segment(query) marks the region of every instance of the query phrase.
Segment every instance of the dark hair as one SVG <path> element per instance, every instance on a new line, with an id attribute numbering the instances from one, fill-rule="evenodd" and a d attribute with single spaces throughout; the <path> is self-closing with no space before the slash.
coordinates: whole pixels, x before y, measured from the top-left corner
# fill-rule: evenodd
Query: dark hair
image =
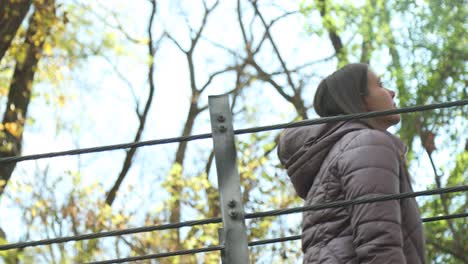
<path id="1" fill-rule="evenodd" d="M 366 112 L 363 99 L 363 96 L 367 95 L 368 91 L 367 83 L 368 65 L 361 63 L 352 63 L 354 64 L 349 64 L 336 71 L 321 81 L 317 88 L 314 99 L 314 109 L 319 116 L 323 117 L 348 114 Z"/>

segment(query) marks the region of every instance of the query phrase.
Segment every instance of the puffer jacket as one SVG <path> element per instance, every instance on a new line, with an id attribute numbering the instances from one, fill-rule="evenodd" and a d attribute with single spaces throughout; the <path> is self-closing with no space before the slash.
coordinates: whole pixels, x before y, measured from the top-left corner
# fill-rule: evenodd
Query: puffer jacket
<path id="1" fill-rule="evenodd" d="M 278 156 L 285 167 L 298 195 L 304 199 L 306 205 L 311 205 L 339 201 L 374 197 L 407 192 L 413 192 L 404 160 L 406 147 L 399 139 L 389 133 L 373 129 L 358 121 L 342 122 L 286 129 L 282 134 L 278 147 Z M 387 263 L 398 264 L 425 264 L 425 246 L 422 223 L 418 206 L 414 198 L 362 204 L 353 206 L 305 212 L 303 216 L 302 231 L 302 249 L 304 253 L 304 263 L 336 264 L 367 263 L 383 264 Z"/>

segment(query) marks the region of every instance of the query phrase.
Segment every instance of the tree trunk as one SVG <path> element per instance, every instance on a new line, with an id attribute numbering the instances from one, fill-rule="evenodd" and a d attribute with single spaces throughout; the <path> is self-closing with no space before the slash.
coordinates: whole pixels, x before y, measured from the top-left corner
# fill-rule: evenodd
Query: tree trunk
<path id="1" fill-rule="evenodd" d="M 338 61 L 339 66 L 343 66 L 348 63 L 346 50 L 343 45 L 341 38 L 338 34 L 336 25 L 335 25 L 330 17 L 327 0 L 319 0 L 319 11 L 322 18 L 322 23 L 325 29 L 327 30 L 330 41 L 334 48 Z"/>
<path id="2" fill-rule="evenodd" d="M 10 0 L 0 0 L 0 61 L 6 52 L 9 48 L 14 37 L 25 17 L 32 3 L 32 0 L 24 0 L 20 1 Z"/>
<path id="3" fill-rule="evenodd" d="M 23 46 L 25 47 L 25 55 L 23 61 L 17 61 L 9 89 L 7 104 L 2 123 L 0 127 L 0 157 L 15 156 L 21 154 L 21 148 L 23 132 L 32 91 L 32 85 L 39 61 L 41 57 L 43 46 L 52 26 L 53 20 L 49 19 L 55 15 L 54 0 L 49 0 L 35 6 L 35 10 L 30 19 Z M 0 195 L 2 194 L 11 176 L 16 164 L 10 163 L 0 167 Z"/>
<path id="4" fill-rule="evenodd" d="M 198 101 L 198 95 L 192 95 L 192 100 L 182 134 L 182 136 L 189 136 L 193 129 L 194 123 L 196 118 L 200 112 L 197 105 Z M 169 223 L 176 223 L 181 221 L 181 204 L 180 195 L 170 204 L 170 212 Z M 183 169 L 183 164 L 187 147 L 187 142 L 185 141 L 180 143 L 177 149 L 174 164 L 179 164 Z M 175 230 L 175 234 L 174 243 L 171 247 L 171 250 L 179 250 L 180 242 L 180 234 L 179 230 Z M 176 194 L 181 194 L 183 186 L 176 184 L 172 185 Z M 183 170 L 181 173 L 183 174 Z"/>

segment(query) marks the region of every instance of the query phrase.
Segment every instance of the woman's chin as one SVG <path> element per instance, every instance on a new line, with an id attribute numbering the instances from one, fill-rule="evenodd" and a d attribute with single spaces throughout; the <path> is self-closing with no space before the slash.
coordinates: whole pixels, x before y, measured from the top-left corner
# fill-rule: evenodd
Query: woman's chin
<path id="1" fill-rule="evenodd" d="M 388 120 L 390 124 L 391 122 L 391 125 L 395 125 L 399 123 L 401 120 L 401 116 L 399 114 L 395 114 L 395 115 L 388 116 Z"/>

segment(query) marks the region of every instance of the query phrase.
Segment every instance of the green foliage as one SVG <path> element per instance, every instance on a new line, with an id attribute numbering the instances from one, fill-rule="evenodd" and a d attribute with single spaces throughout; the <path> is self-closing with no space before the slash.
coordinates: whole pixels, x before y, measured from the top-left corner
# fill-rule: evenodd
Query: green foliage
<path id="1" fill-rule="evenodd" d="M 258 212 L 282 208 L 287 208 L 301 205 L 301 200 L 294 193 L 288 177 L 281 168 L 279 171 L 271 169 L 279 166 L 277 159 L 272 159 L 271 155 L 275 155 L 273 139 L 275 135 L 268 133 L 263 133 L 259 134 L 252 134 L 245 138 L 237 142 L 237 149 L 239 166 L 238 168 L 241 179 L 241 184 L 244 201 L 245 212 Z M 300 233 L 300 227 L 292 222 L 287 224 L 283 222 L 282 217 L 267 217 L 252 219 L 247 222 L 248 240 L 253 241 L 263 239 L 269 237 L 282 237 L 290 235 L 296 235 Z M 300 254 L 300 248 L 288 248 L 288 245 L 284 243 L 280 245 L 274 245 L 267 247 L 256 247 L 250 248 L 250 259 L 253 263 L 265 256 L 265 252 L 271 254 L 269 259 L 274 263 L 287 263 L 283 257 L 287 255 L 293 260 L 297 260 L 297 258 Z"/>
<path id="2" fill-rule="evenodd" d="M 24 182 L 12 181 L 8 199 L 13 202 L 22 212 L 22 224 L 26 229 L 28 234 L 40 233 L 40 238 L 48 238 L 93 233 L 105 230 L 112 230 L 128 228 L 128 223 L 132 220 L 133 212 L 129 211 L 113 210 L 103 201 L 95 198 L 102 196 L 103 188 L 101 183 L 95 182 L 85 185 L 81 176 L 78 172 L 65 172 L 62 178 L 52 181 L 47 180 L 48 174 L 46 169 L 42 175 L 37 175 L 37 179 L 32 179 Z M 27 248 L 19 253 L 13 250 L 0 252 L 0 258 L 7 262 L 16 258 L 23 259 L 28 258 L 22 263 L 35 263 L 45 259 L 56 261 L 60 263 L 80 263 L 93 261 L 102 256 L 111 256 L 121 249 L 124 238 L 115 238 L 113 242 L 96 240 L 97 239 L 74 242 L 70 245 L 58 244 L 50 246 Z M 67 178 L 72 180 L 73 188 L 67 190 L 63 188 L 67 183 Z M 59 197 L 55 190 L 63 190 Z M 108 246 L 113 244 L 116 246 Z"/>
<path id="3" fill-rule="evenodd" d="M 371 66 L 375 64 L 380 66 L 382 59 L 388 59 L 377 54 L 389 51 L 391 60 L 384 78 L 394 81 L 395 85 L 389 85 L 388 88 L 396 88 L 398 92 L 398 99 L 401 106 L 418 105 L 436 102 L 451 101 L 466 97 L 466 67 L 465 63 L 468 53 L 464 22 L 467 12 L 466 6 L 460 1 L 453 0 L 449 1 L 432 0 L 414 4 L 414 1 L 366 1 L 362 5 L 347 1 L 343 2 L 327 1 L 303 1 L 301 8 L 305 16 L 312 16 L 320 7 L 317 3 L 325 4 L 329 10 L 329 14 L 325 18 L 325 29 L 327 24 L 337 24 L 340 32 L 354 32 L 344 49 L 351 61 L 369 61 Z M 408 143 L 411 150 L 414 138 L 423 130 L 448 125 L 454 116 L 458 114 L 458 110 L 442 110 L 436 115 L 430 112 L 405 115 L 399 133 L 403 140 Z M 310 34 L 324 35 L 323 30 L 319 32 L 311 29 Z M 311 28 L 323 28 L 315 23 L 307 26 Z M 341 41 L 345 42 L 345 38 L 343 33 Z"/>
<path id="4" fill-rule="evenodd" d="M 15 264 L 19 261 L 25 262 L 24 254 L 18 250 L 10 250 L 8 251 L 0 251 L 0 260 L 1 260 L 6 264 Z M 0 237 L 0 245 L 7 244 L 9 242 L 2 237 Z"/>
<path id="5" fill-rule="evenodd" d="M 466 256 L 468 241 L 468 223 L 465 218 L 452 219 L 454 220 L 432 222 L 424 224 L 426 238 L 428 259 L 435 263 L 453 264 L 458 263 L 466 263 L 468 260 Z M 426 216 L 432 216 L 465 213 L 468 207 L 468 193 L 452 193 L 437 197 L 433 197 L 426 200 L 422 206 L 422 210 Z M 447 187 L 461 184 L 468 184 L 468 150 L 457 155 L 455 166 L 451 171 L 446 183 Z M 435 186 L 430 186 L 430 188 L 435 188 Z"/>
<path id="6" fill-rule="evenodd" d="M 90 11 L 94 6 L 81 3 L 62 3 L 58 1 L 51 9 L 56 13 L 52 16 L 43 15 L 39 18 L 41 25 L 50 27 L 49 32 L 39 31 L 33 38 L 33 42 L 46 34 L 41 54 L 41 59 L 38 66 L 33 69 L 35 77 L 32 90 L 31 100 L 42 99 L 48 104 L 62 107 L 73 97 L 64 82 L 71 79 L 73 71 L 83 66 L 87 59 L 93 56 L 101 55 L 106 52 L 114 50 L 119 39 L 105 37 L 109 35 L 105 25 L 97 23 Z M 5 55 L 0 61 L 0 96 L 6 96 L 12 81 L 13 71 L 16 65 L 25 59 L 27 47 L 24 43 L 28 24 L 23 22 Z M 40 89 L 33 89 L 39 83 L 51 84 Z M 58 124 L 62 121 L 57 119 Z"/>
<path id="7" fill-rule="evenodd" d="M 421 105 L 437 102 L 445 102 L 467 98 L 466 79 L 466 61 L 468 54 L 465 21 L 467 15 L 467 8 L 463 1 L 453 0 L 401 1 L 334 1 L 330 0 L 320 1 L 302 1 L 301 7 L 302 13 L 311 20 L 307 26 L 309 33 L 324 36 L 331 25 L 338 25 L 342 41 L 347 43 L 344 54 L 348 56 L 350 61 L 359 61 L 386 68 L 383 78 L 395 84 L 386 83 L 387 87 L 398 91 L 397 96 L 400 106 Z M 398 132 L 403 141 L 410 147 L 409 162 L 416 162 L 419 155 L 424 154 L 424 150 L 432 152 L 434 144 L 434 137 L 452 138 L 452 143 L 444 146 L 447 152 L 449 147 L 454 148 L 459 140 L 467 137 L 466 122 L 466 107 L 403 115 L 401 126 Z M 430 241 L 440 243 L 439 245 L 429 244 L 427 249 L 430 262 L 435 263 L 460 263 L 461 259 L 457 255 L 467 251 L 467 248 L 456 248 L 456 237 L 462 245 L 466 245 L 466 220 L 461 219 L 449 224 L 445 221 L 426 224 L 426 232 Z M 445 185 L 467 184 L 466 151 L 457 155 L 456 165 Z M 444 195 L 444 202 L 451 212 L 465 212 L 467 207 L 465 194 Z M 424 203 L 421 210 L 428 216 L 447 214 L 441 201 L 437 199 Z M 323 5 L 328 6 L 328 14 L 322 18 L 323 27 L 312 20 Z M 423 146 L 423 151 L 416 152 L 415 148 L 421 149 L 414 139 L 419 139 Z M 461 120 L 465 119 L 460 126 L 453 126 L 454 120 Z M 338 58 L 338 68 L 342 63 L 342 59 Z"/>
<path id="8" fill-rule="evenodd" d="M 424 1 L 361 1 L 303 0 L 300 8 L 307 21 L 307 33 L 327 39 L 332 31 L 341 38 L 343 48 L 337 55 L 337 67 L 352 61 L 363 61 L 382 69 L 390 88 L 398 90 L 399 105 L 405 106 L 467 98 L 465 61 L 468 54 L 463 20 L 466 15 L 466 7 L 459 1 L 428 0 Z M 196 156 L 193 166 L 176 165 L 156 175 L 163 178 L 151 187 L 157 190 L 157 201 L 150 209 L 127 206 L 121 209 L 111 208 L 102 201 L 108 181 L 92 181 L 78 170 L 51 173 L 46 171 L 18 172 L 29 179 L 24 181 L 14 181 L 9 185 L 7 199 L 22 212 L 21 225 L 26 227 L 23 236 L 33 239 L 81 234 L 139 226 L 157 225 L 170 222 L 179 201 L 184 219 L 220 217 L 219 192 L 204 159 Z M 130 55 L 135 44 L 149 44 L 147 39 L 133 39 L 130 46 L 121 36 L 127 34 L 118 26 L 111 26 L 106 19 L 115 15 L 98 4 L 75 2 L 58 3 L 55 20 L 45 22 L 54 24 L 47 38 L 33 88 L 39 83 L 53 84 L 34 90 L 32 99 L 41 99 L 60 110 L 72 98 L 66 86 L 66 80 L 72 78 L 72 72 L 86 66 L 87 58 L 101 55 L 115 58 Z M 218 243 L 218 223 L 175 230 L 137 234 L 99 240 L 83 241 L 45 247 L 29 248 L 23 251 L 0 251 L 0 259 L 7 263 L 16 263 L 17 258 L 27 263 L 41 262 L 76 263 L 112 258 L 203 247 Z M 275 133 L 259 133 L 243 137 L 237 142 L 238 158 L 238 170 L 241 178 L 243 197 L 246 213 L 298 206 L 302 202 L 295 194 L 284 169 L 279 164 L 275 156 Z M 465 118 L 466 107 L 404 116 L 399 135 L 412 148 L 410 161 L 414 164 L 418 161 L 417 140 L 430 132 L 439 138 L 450 138 L 452 142 L 458 142 L 468 132 L 462 125 L 451 127 L 452 120 Z M 435 222 L 425 225 L 428 242 L 428 258 L 433 263 L 460 263 L 459 252 L 468 252 L 466 220 L 456 220 Z M 248 240 L 254 240 L 300 234 L 300 224 L 282 216 L 247 220 Z M 14 39 L 6 55 L 0 63 L 0 96 L 7 96 L 14 66 L 25 58 L 24 40 L 27 27 L 25 22 Z M 455 213 L 466 212 L 468 195 L 457 193 L 425 200 L 422 208 L 425 217 Z M 298 244 L 283 243 L 270 246 L 250 248 L 253 263 L 266 259 L 273 263 L 293 263 L 301 254 Z M 450 186 L 468 183 L 466 151 L 454 154 L 457 158 L 449 176 L 442 184 Z M 220 263 L 220 254 L 215 252 L 205 254 L 163 259 L 159 263 Z M 261 106 L 253 100 L 245 100 L 243 122 L 247 124 L 257 123 Z M 121 190 L 117 196 L 125 202 L 139 196 L 138 190 Z M 59 124 L 68 124 L 71 120 L 63 120 Z M 253 81 L 259 76 L 249 76 Z"/>

